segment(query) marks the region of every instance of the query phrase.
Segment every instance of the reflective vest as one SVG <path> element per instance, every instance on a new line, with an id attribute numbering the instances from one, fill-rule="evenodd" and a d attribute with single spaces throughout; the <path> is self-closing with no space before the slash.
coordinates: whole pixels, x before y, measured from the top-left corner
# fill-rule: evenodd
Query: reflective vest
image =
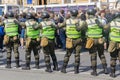
<path id="1" fill-rule="evenodd" d="M 103 29 L 102 31 L 102 28 L 99 27 L 95 22 L 96 21 L 92 22 L 94 21 L 91 22 L 91 20 L 89 24 L 88 22 L 88 29 L 86 35 L 91 38 L 99 38 L 103 36 L 102 33 Z"/>
<path id="2" fill-rule="evenodd" d="M 26 21 L 25 23 L 26 27 L 26 36 L 33 39 L 39 38 L 40 30 L 41 29 L 34 30 L 36 29 L 33 29 L 32 25 L 33 26 L 31 22 L 30 21 Z M 36 25 L 38 25 L 37 21 L 35 24 Z"/>
<path id="3" fill-rule="evenodd" d="M 54 39 L 55 37 L 55 28 L 50 27 L 52 26 L 47 25 L 46 21 L 42 21 L 44 22 L 41 22 L 42 26 L 42 35 L 41 33 L 42 37 L 47 37 L 49 39 Z"/>
<path id="4" fill-rule="evenodd" d="M 76 39 L 81 37 L 81 31 L 77 31 L 76 28 L 75 21 L 71 19 L 67 19 L 69 20 L 66 20 L 66 34 L 68 38 Z"/>
<path id="5" fill-rule="evenodd" d="M 16 19 L 7 19 L 4 21 L 5 27 L 5 31 L 6 35 L 10 36 L 14 36 L 18 35 L 18 25 L 14 23 L 14 20 Z"/>
<path id="6" fill-rule="evenodd" d="M 116 22 L 112 21 L 110 25 L 111 25 L 111 30 L 109 36 L 111 41 L 113 41 L 120 42 L 120 22 Z"/>

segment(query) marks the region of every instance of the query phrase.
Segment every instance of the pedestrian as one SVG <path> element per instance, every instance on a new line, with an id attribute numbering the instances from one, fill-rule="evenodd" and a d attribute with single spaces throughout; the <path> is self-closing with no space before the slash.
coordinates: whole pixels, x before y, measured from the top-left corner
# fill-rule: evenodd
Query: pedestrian
<path id="1" fill-rule="evenodd" d="M 64 28 L 59 28 L 59 33 L 60 39 L 62 43 L 62 51 L 65 51 L 66 49 L 66 45 L 65 47 L 66 41 L 66 36 Z M 60 23 L 64 22 L 65 18 L 64 10 L 61 9 L 58 15 L 58 19 L 59 17 L 58 22 Z"/>
<path id="2" fill-rule="evenodd" d="M 20 43 L 22 50 L 24 48 L 24 44 L 25 32 L 25 28 L 19 25 L 20 37 Z M 26 20 L 26 13 L 22 13 L 22 15 L 21 13 L 18 20 L 21 22 L 25 22 Z"/>
<path id="3" fill-rule="evenodd" d="M 0 51 L 0 55 L 4 50 L 3 51 L 3 46 L 4 34 L 5 34 L 4 31 L 4 26 L 2 25 L 0 25 Z M 2 18 L 0 16 L 0 24 L 2 23 Z"/>

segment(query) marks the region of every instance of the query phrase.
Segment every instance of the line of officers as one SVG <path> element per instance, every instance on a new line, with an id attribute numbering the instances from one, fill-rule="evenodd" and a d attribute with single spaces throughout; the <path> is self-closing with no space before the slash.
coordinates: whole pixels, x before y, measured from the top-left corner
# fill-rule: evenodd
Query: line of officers
<path id="1" fill-rule="evenodd" d="M 4 43 L 6 47 L 7 51 L 7 63 L 6 68 L 11 68 L 11 57 L 12 49 L 15 55 L 16 67 L 16 68 L 20 67 L 19 60 L 19 53 L 18 49 L 19 45 L 18 29 L 18 25 L 22 26 L 21 27 L 26 29 L 26 34 L 25 32 L 26 37 L 25 41 L 26 43 L 25 56 L 26 62 L 26 66 L 21 69 L 26 70 L 30 70 L 31 53 L 32 49 L 34 54 L 35 60 L 35 68 L 39 69 L 39 54 L 38 52 L 40 48 L 40 46 L 42 47 L 44 54 L 44 58 L 46 66 L 46 72 L 52 72 L 50 61 L 50 57 L 52 58 L 53 64 L 53 70 L 59 71 L 57 60 L 55 53 L 55 30 L 60 28 L 64 28 L 65 29 L 67 38 L 66 39 L 66 53 L 64 57 L 63 64 L 61 70 L 62 73 L 66 73 L 66 69 L 68 64 L 69 59 L 72 53 L 74 52 L 75 61 L 74 64 L 74 73 L 77 74 L 79 73 L 80 59 L 80 52 L 83 45 L 84 44 L 85 44 L 85 46 L 88 50 L 90 55 L 91 63 L 91 68 L 92 70 L 91 75 L 96 76 L 97 76 L 97 53 L 102 63 L 104 73 L 107 74 L 108 74 L 107 64 L 106 61 L 104 53 L 104 43 L 109 40 L 108 45 L 109 43 L 108 50 L 109 52 L 111 57 L 110 62 L 110 76 L 112 77 L 116 77 L 115 73 L 116 69 L 115 68 L 116 64 L 116 60 L 119 60 L 120 62 L 120 12 L 116 12 L 114 15 L 113 20 L 108 24 L 104 26 L 101 25 L 101 21 L 100 19 L 95 17 L 96 10 L 92 9 L 89 9 L 85 12 L 87 12 L 88 19 L 85 21 L 81 20 L 77 18 L 78 12 L 76 9 L 70 11 L 71 15 L 71 17 L 67 19 L 63 22 L 58 24 L 59 27 L 56 27 L 55 23 L 49 19 L 50 16 L 47 11 L 42 12 L 42 17 L 43 21 L 39 23 L 37 23 L 34 19 L 34 15 L 33 17 L 32 13 L 27 13 L 26 16 L 27 19 L 26 22 L 20 22 L 14 18 L 14 14 L 11 12 L 9 12 L 5 15 L 7 15 L 7 19 L 6 19 L 0 24 L 3 25 L 4 25 L 5 34 L 4 39 Z M 108 34 L 104 32 L 107 30 L 109 30 L 109 34 Z M 103 35 L 106 35 L 110 38 L 107 38 Z M 84 42 L 82 41 L 86 40 L 86 43 L 82 43 Z"/>

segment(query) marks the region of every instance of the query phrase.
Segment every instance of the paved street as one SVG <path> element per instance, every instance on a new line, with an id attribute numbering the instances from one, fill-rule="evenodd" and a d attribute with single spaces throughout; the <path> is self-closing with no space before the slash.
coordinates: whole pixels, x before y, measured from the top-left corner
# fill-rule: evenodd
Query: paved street
<path id="1" fill-rule="evenodd" d="M 2 55 L 4 55 L 4 57 L 0 59 L 0 80 L 89 80 L 87 79 L 92 80 L 119 80 L 120 78 L 120 69 L 117 64 L 117 73 L 116 71 L 117 77 L 114 79 L 109 77 L 109 75 L 107 75 L 103 74 L 102 70 L 102 66 L 101 66 L 99 58 L 98 59 L 98 65 L 97 70 L 98 72 L 98 76 L 96 77 L 90 75 L 91 71 L 90 66 L 90 57 L 88 53 L 89 52 L 82 52 L 81 54 L 81 58 L 80 73 L 78 74 L 74 74 L 74 65 L 73 67 L 74 61 L 74 54 L 71 56 L 67 70 L 67 72 L 68 73 L 64 74 L 59 71 L 57 71 L 59 72 L 55 71 L 51 73 L 48 73 L 44 71 L 45 69 L 45 62 L 44 64 L 43 54 L 41 50 L 40 57 L 40 69 L 38 70 L 34 68 L 34 58 L 32 53 L 31 69 L 32 70 L 25 71 L 27 70 L 22 70 L 21 67 L 18 69 L 15 68 L 14 55 L 13 53 L 12 58 L 12 69 L 6 69 L 5 67 L 6 59 L 5 61 L 6 52 Z M 65 52 L 58 50 L 56 50 L 57 58 L 58 58 L 59 68 L 63 65 L 62 64 Z M 25 54 L 24 49 L 19 49 L 20 51 L 20 63 L 22 67 L 25 66 L 25 56 L 24 58 Z M 107 58 L 108 67 L 110 66 L 109 63 L 110 63 L 109 60 L 110 60 L 109 53 L 105 52 L 105 54 Z"/>

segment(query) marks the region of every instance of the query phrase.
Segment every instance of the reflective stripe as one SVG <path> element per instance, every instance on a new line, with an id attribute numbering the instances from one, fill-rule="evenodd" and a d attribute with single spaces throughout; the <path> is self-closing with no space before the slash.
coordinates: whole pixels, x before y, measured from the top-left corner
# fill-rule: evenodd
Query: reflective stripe
<path id="1" fill-rule="evenodd" d="M 68 38 L 80 38 L 81 36 L 81 30 L 79 33 L 76 29 L 76 28 L 75 24 L 67 24 L 66 30 L 66 34 Z"/>
<path id="2" fill-rule="evenodd" d="M 110 40 L 120 42 L 120 28 L 118 27 L 111 27 L 110 38 Z"/>
<path id="3" fill-rule="evenodd" d="M 6 35 L 10 36 L 14 36 L 18 35 L 18 24 L 17 26 L 14 22 L 15 19 L 8 19 L 4 21 L 5 25 L 5 31 Z"/>
<path id="4" fill-rule="evenodd" d="M 39 38 L 40 30 L 38 28 L 37 30 L 33 29 L 32 25 L 31 20 L 27 21 L 25 23 L 27 27 L 26 29 L 26 33 L 27 37 L 29 37 L 33 39 L 38 38 Z M 37 21 L 35 24 L 36 25 L 38 25 Z"/>
<path id="5" fill-rule="evenodd" d="M 99 38 L 103 36 L 100 34 L 87 34 L 88 37 L 95 38 Z"/>
<path id="6" fill-rule="evenodd" d="M 44 36 L 48 38 L 49 39 L 54 39 L 55 37 L 55 28 L 50 27 L 52 26 L 47 25 L 47 23 L 46 22 L 42 22 L 43 26 L 42 32 L 42 36 Z"/>
<path id="7" fill-rule="evenodd" d="M 99 26 L 95 24 L 92 24 L 88 26 L 88 29 L 86 35 L 89 37 L 95 38 L 99 38 L 103 36 L 102 34 L 102 30 L 103 29 L 99 28 Z"/>

